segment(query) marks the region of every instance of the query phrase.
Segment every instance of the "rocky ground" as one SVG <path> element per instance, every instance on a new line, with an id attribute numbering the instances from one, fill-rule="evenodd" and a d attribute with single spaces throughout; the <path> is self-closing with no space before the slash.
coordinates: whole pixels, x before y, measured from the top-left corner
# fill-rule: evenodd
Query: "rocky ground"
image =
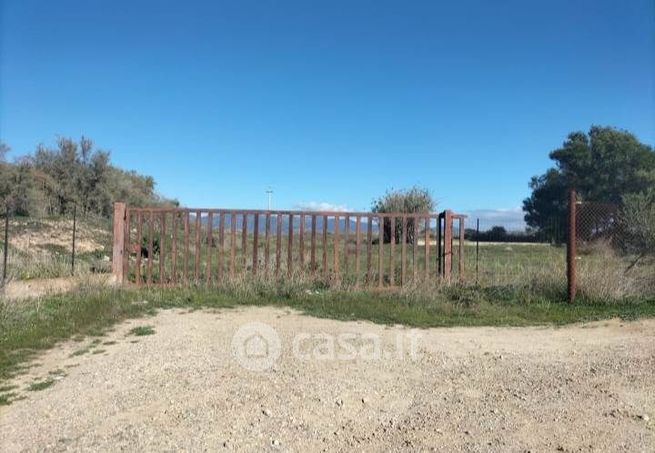
<path id="1" fill-rule="evenodd" d="M 343 322 L 312 318 L 280 308 L 248 308 L 222 311 L 164 311 L 154 317 L 126 322 L 100 340 L 71 341 L 43 354 L 32 368 L 9 385 L 16 385 L 14 403 L 0 407 L 0 449 L 5 451 L 122 450 L 215 450 L 330 451 L 334 450 L 525 451 L 655 451 L 655 320 L 632 322 L 613 321 L 558 328 L 465 328 L 420 330 L 374 325 L 367 322 Z M 153 326 L 152 335 L 137 336 L 128 332 L 138 326 Z M 40 391 L 27 390 L 34 383 L 46 383 Z M 267 324 L 270 328 L 249 324 L 255 321 Z"/>

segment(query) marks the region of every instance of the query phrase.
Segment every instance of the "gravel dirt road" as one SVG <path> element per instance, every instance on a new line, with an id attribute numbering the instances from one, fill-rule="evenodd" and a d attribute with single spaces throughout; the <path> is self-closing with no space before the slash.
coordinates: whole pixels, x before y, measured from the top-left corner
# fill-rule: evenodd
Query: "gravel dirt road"
<path id="1" fill-rule="evenodd" d="M 655 319 L 632 322 L 612 321 L 558 328 L 454 328 L 413 331 L 403 327 L 318 319 L 280 308 L 246 308 L 221 311 L 164 311 L 153 317 L 125 322 L 100 341 L 68 342 L 42 355 L 28 373 L 17 378 L 18 394 L 26 397 L 0 409 L 0 447 L 4 451 L 126 450 L 130 451 L 177 450 L 366 451 L 561 451 L 655 451 Z M 54 379 L 54 384 L 40 392 L 25 390 L 35 380 Z M 131 328 L 148 325 L 154 327 L 154 335 L 140 336 L 127 334 Z M 253 321 L 264 323 L 272 329 L 264 329 Z"/>

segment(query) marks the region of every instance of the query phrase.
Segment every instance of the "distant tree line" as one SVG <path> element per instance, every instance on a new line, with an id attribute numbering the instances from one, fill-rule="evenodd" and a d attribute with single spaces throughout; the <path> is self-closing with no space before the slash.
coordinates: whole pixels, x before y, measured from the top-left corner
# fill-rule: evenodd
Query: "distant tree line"
<path id="1" fill-rule="evenodd" d="M 110 217 L 112 213 L 112 205 L 114 201 L 124 201 L 133 206 L 153 206 L 178 205 L 177 201 L 166 199 L 156 193 L 154 178 L 133 172 L 121 169 L 111 164 L 109 152 L 97 149 L 89 138 L 83 137 L 78 141 L 68 138 L 59 138 L 54 147 L 38 146 L 32 154 L 18 158 L 11 162 L 6 159 L 10 149 L 6 144 L 0 143 L 0 206 L 4 212 L 7 205 L 15 215 L 35 216 L 63 215 L 69 213 L 75 205 L 81 214 L 91 214 L 104 217 Z"/>
<path id="2" fill-rule="evenodd" d="M 523 231 L 508 231 L 504 226 L 494 226 L 489 229 L 479 232 L 472 228 L 465 228 L 465 239 L 471 241 L 487 242 L 520 243 L 561 243 L 564 239 L 564 231 L 559 231 L 555 228 L 547 228 L 542 230 L 538 229 L 528 228 Z"/>

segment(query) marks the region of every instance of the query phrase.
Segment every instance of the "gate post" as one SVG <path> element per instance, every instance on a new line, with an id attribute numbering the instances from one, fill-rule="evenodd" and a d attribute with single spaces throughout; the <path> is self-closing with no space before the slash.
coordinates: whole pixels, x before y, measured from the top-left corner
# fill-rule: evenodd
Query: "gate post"
<path id="1" fill-rule="evenodd" d="M 568 219 L 567 252 L 567 293 L 568 303 L 573 303 L 576 295 L 576 244 L 577 240 L 576 235 L 576 210 L 577 196 L 576 191 L 572 189 L 569 194 Z"/>
<path id="2" fill-rule="evenodd" d="M 112 273 L 116 283 L 122 284 L 124 281 L 124 264 L 123 262 L 125 246 L 125 232 L 126 210 L 126 204 L 122 202 L 114 202 L 113 223 L 113 237 L 112 260 Z"/>

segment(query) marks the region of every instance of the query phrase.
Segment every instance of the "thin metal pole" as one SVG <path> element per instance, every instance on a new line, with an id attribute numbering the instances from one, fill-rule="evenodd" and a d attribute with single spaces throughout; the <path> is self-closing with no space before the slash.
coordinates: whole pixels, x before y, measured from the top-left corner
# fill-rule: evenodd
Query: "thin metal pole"
<path id="1" fill-rule="evenodd" d="M 569 303 L 574 303 L 576 292 L 576 219 L 576 210 L 577 196 L 575 190 L 571 190 L 569 194 L 568 225 L 567 252 L 567 295 Z"/>
<path id="2" fill-rule="evenodd" d="M 6 282 L 7 272 L 7 268 L 8 250 L 9 246 L 8 241 L 9 217 L 9 207 L 7 204 L 5 214 L 5 223 L 4 240 L 3 263 L 2 286 Z"/>
<path id="3" fill-rule="evenodd" d="M 478 284 L 479 280 L 479 241 L 480 227 L 480 223 L 479 218 L 477 218 L 476 225 L 476 284 Z"/>
<path id="4" fill-rule="evenodd" d="M 73 225 L 72 244 L 71 267 L 71 275 L 74 276 L 75 270 L 75 265 L 76 243 L 76 204 L 74 204 L 73 207 Z"/>

